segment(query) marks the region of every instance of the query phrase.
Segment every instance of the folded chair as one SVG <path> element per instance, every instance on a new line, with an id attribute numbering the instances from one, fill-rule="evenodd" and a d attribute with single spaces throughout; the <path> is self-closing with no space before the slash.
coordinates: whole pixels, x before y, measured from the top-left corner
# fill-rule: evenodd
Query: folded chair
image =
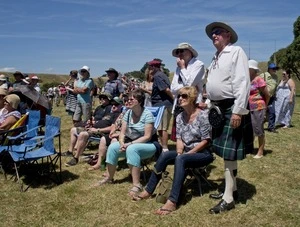
<path id="1" fill-rule="evenodd" d="M 9 147 L 9 152 L 13 160 L 16 173 L 16 178 L 18 182 L 21 186 L 21 191 L 26 191 L 30 187 L 30 183 L 24 190 L 23 185 L 20 179 L 20 175 L 19 170 L 22 165 L 28 165 L 33 164 L 39 167 L 37 172 L 39 176 L 47 176 L 57 184 L 61 183 L 61 158 L 60 154 L 61 150 L 60 137 L 60 126 L 61 122 L 60 118 L 47 115 L 46 118 L 45 130 L 45 134 L 44 138 L 40 140 L 35 142 L 34 147 L 31 143 L 29 146 L 25 146 L 24 152 L 16 152 L 12 149 L 12 146 Z M 55 137 L 58 137 L 59 143 L 59 151 L 57 152 L 54 146 L 54 141 Z M 59 172 L 56 171 L 56 165 L 58 164 Z M 51 178 L 53 174 L 56 177 Z"/>
<path id="2" fill-rule="evenodd" d="M 9 142 L 10 142 L 8 138 L 9 136 L 13 136 L 18 134 L 22 132 L 24 130 L 26 121 L 28 116 L 27 112 L 26 114 L 21 117 L 9 130 L 4 131 L 0 132 L 0 156 L 0 170 L 4 175 L 5 179 L 7 178 L 6 175 L 6 173 L 1 162 L 4 157 L 4 151 L 7 151 L 8 149 Z"/>

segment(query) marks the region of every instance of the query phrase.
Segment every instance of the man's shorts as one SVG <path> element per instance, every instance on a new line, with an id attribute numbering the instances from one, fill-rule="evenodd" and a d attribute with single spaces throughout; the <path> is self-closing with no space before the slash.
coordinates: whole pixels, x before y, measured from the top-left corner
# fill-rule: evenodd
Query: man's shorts
<path id="1" fill-rule="evenodd" d="M 165 107 L 163 115 L 159 126 L 157 130 L 159 131 L 163 130 L 164 131 L 168 130 L 170 122 L 172 115 L 172 106 L 170 107 Z"/>
<path id="2" fill-rule="evenodd" d="M 85 122 L 89 120 L 91 116 L 91 109 L 92 107 L 90 103 L 77 103 L 76 106 L 75 111 L 73 116 L 73 120 L 75 121 L 79 121 L 81 120 Z"/>

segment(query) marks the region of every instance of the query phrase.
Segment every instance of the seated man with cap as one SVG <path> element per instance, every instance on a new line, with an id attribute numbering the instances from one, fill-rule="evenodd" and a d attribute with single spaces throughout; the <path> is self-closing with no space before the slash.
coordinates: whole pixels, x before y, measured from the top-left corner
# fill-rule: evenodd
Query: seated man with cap
<path id="1" fill-rule="evenodd" d="M 92 127 L 86 128 L 72 128 L 71 131 L 71 143 L 70 147 L 75 146 L 75 145 L 77 141 L 77 149 L 72 159 L 70 160 L 65 164 L 67 167 L 76 165 L 78 162 L 79 156 L 83 153 L 89 138 L 90 137 L 97 137 L 102 138 L 100 137 L 104 136 L 108 142 L 109 138 L 109 135 L 112 125 L 121 113 L 122 111 L 122 106 L 123 102 L 120 98 L 116 97 L 115 98 L 111 100 L 112 107 L 111 108 L 111 112 L 107 113 L 101 120 L 96 121 L 96 122 Z"/>
<path id="2" fill-rule="evenodd" d="M 107 73 L 108 79 L 105 83 L 103 88 L 103 92 L 104 92 L 108 93 L 112 95 L 112 97 L 117 97 L 115 96 L 122 98 L 122 94 L 124 93 L 124 88 L 120 79 L 118 79 L 119 73 L 118 71 L 113 68 L 109 68 L 109 69 L 105 71 Z"/>
<path id="3" fill-rule="evenodd" d="M 99 95 L 99 100 L 100 104 L 94 111 L 91 119 L 86 122 L 86 124 L 83 124 L 77 127 L 75 127 L 71 128 L 70 133 L 71 143 L 70 141 L 69 150 L 67 151 L 62 153 L 62 156 L 73 156 L 73 153 L 76 145 L 77 137 L 77 128 L 80 130 L 82 130 L 82 128 L 86 128 L 93 127 L 100 119 L 101 121 L 103 117 L 111 112 L 112 105 L 110 104 L 111 98 L 110 94 L 102 93 L 100 94 Z"/>

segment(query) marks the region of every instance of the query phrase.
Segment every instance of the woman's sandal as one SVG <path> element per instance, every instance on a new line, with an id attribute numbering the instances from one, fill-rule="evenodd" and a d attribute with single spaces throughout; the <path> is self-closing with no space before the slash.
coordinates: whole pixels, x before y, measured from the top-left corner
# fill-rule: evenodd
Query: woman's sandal
<path id="1" fill-rule="evenodd" d="M 129 191 L 128 195 L 133 199 L 135 198 L 133 197 L 137 197 L 139 193 L 143 191 L 143 187 L 140 183 L 139 185 L 134 185 Z"/>
<path id="2" fill-rule="evenodd" d="M 146 191 L 145 190 L 143 191 L 137 195 L 132 196 L 132 199 L 136 201 L 145 200 L 151 198 L 152 194 L 150 194 Z"/>
<path id="3" fill-rule="evenodd" d="M 110 178 L 106 177 L 96 183 L 95 185 L 94 183 L 94 187 L 103 186 L 101 185 L 109 184 L 113 184 L 113 179 L 108 179 Z"/>
<path id="4" fill-rule="evenodd" d="M 164 205 L 157 210 L 156 209 L 155 214 L 162 215 L 166 215 L 170 214 L 176 210 L 176 204 L 168 200 Z"/>
<path id="5" fill-rule="evenodd" d="M 92 166 L 87 169 L 90 171 L 99 170 L 100 168 L 100 166 Z"/>

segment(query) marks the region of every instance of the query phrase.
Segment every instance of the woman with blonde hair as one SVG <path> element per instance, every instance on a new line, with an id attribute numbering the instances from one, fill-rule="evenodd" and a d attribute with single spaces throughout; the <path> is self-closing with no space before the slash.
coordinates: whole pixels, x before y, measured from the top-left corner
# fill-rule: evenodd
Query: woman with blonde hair
<path id="1" fill-rule="evenodd" d="M 156 210 L 156 214 L 163 215 L 169 214 L 176 209 L 179 199 L 180 191 L 184 182 L 187 168 L 194 168 L 206 166 L 214 160 L 209 147 L 211 140 L 211 128 L 208 119 L 208 111 L 197 108 L 197 100 L 198 94 L 197 89 L 193 86 L 181 88 L 178 92 L 178 105 L 183 108 L 183 112 L 178 115 L 176 119 L 176 150 L 167 151 L 161 153 L 155 165 L 150 178 L 143 192 L 132 198 L 138 200 L 150 198 L 153 193 L 167 166 L 175 161 L 173 183 L 170 195 L 166 203 L 160 208 Z"/>
<path id="2" fill-rule="evenodd" d="M 20 102 L 20 100 L 19 96 L 14 94 L 11 94 L 4 97 L 4 106 L 0 111 L 0 130 L 7 130 L 11 128 L 17 121 L 19 118 L 20 120 L 21 115 L 19 111 L 17 111 L 18 106 Z"/>

